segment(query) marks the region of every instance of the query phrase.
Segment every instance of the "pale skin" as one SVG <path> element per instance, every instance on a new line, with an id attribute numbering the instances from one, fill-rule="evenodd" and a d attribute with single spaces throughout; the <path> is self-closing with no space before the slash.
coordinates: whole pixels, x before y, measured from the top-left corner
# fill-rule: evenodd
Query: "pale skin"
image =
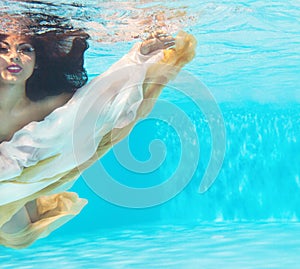
<path id="1" fill-rule="evenodd" d="M 33 47 L 30 42 L 26 37 L 18 35 L 10 35 L 0 43 L 0 134 L 0 143 L 11 139 L 14 133 L 32 121 L 41 121 L 55 109 L 65 104 L 73 95 L 69 93 L 65 93 L 55 96 L 51 96 L 36 102 L 31 101 L 26 95 L 26 82 L 33 73 L 36 66 L 36 55 Z M 36 221 L 38 216 L 35 200 L 28 203 L 19 211 L 13 216 L 11 220 L 2 227 L 2 230 L 9 233 L 13 233 L 25 228 L 28 224 Z M 144 56 L 156 50 L 169 48 L 175 44 L 174 38 L 161 31 L 158 31 L 151 34 L 148 39 L 143 42 L 141 46 L 140 51 Z"/>
<path id="2" fill-rule="evenodd" d="M 11 35 L 1 42 L 0 43 L 0 123 L 0 141 L 9 140 L 16 131 L 33 121 L 41 121 L 56 108 L 66 103 L 70 98 L 72 94 L 63 94 L 56 96 L 47 97 L 41 101 L 35 102 L 32 101 L 27 97 L 25 92 L 27 79 L 32 75 L 35 67 L 35 51 L 29 51 L 30 42 L 24 37 L 15 35 Z M 22 68 L 19 72 L 11 71 L 7 68 L 16 65 Z M 24 47 L 25 51 L 21 51 Z"/>

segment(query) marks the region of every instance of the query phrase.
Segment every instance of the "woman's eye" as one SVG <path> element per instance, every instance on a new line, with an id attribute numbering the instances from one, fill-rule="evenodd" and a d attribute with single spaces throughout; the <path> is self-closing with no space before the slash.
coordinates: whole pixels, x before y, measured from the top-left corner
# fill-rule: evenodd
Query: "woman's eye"
<path id="1" fill-rule="evenodd" d="M 0 47 L 0 54 L 4 54 L 8 53 L 9 49 L 6 47 Z"/>
<path id="2" fill-rule="evenodd" d="M 21 45 L 18 49 L 18 52 L 25 53 L 25 54 L 34 52 L 36 50 L 29 44 L 23 44 L 25 45 Z"/>

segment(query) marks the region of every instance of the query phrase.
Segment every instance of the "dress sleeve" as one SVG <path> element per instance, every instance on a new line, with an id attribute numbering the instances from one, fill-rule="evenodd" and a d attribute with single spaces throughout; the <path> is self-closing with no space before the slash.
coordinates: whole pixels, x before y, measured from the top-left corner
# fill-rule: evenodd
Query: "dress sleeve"
<path id="1" fill-rule="evenodd" d="M 136 119 L 146 114 L 148 110 L 147 102 L 141 102 L 145 99 L 157 97 L 166 82 L 173 78 L 185 64 L 192 60 L 195 54 L 196 41 L 192 35 L 183 32 L 178 34 L 174 48 L 144 56 L 139 53 L 139 43 L 133 49 L 106 72 L 78 90 L 67 104 L 55 110 L 41 122 L 32 122 L 14 134 L 11 140 L 0 144 L 0 245 L 16 248 L 23 248 L 34 242 L 37 238 L 45 236 L 79 213 L 87 201 L 79 198 L 76 194 L 62 191 L 69 189 L 79 175 L 78 165 L 84 170 L 100 157 L 114 142 L 127 135 Z M 36 200 L 39 218 L 33 223 L 29 223 L 23 230 L 12 233 L 7 233 L 1 228 L 10 224 L 11 219 L 27 202 Z M 112 141 L 110 133 L 114 129 L 118 129 L 116 140 Z"/>
<path id="2" fill-rule="evenodd" d="M 43 160 L 54 156 L 58 156 L 40 172 L 26 181 L 36 182 L 44 178 L 50 178 L 57 174 L 67 171 L 85 162 L 94 154 L 103 136 L 114 128 L 122 128 L 134 120 L 139 106 L 143 99 L 143 83 L 148 69 L 152 64 L 161 60 L 164 52 L 158 51 L 146 56 L 139 53 L 140 43 L 134 46 L 130 52 L 113 65 L 105 72 L 77 91 L 68 103 L 49 114 L 43 121 L 30 123 L 20 130 L 16 132 L 11 140 L 0 143 L 0 182 L 13 180 L 22 181 L 21 175 L 24 168 L 32 166 Z"/>

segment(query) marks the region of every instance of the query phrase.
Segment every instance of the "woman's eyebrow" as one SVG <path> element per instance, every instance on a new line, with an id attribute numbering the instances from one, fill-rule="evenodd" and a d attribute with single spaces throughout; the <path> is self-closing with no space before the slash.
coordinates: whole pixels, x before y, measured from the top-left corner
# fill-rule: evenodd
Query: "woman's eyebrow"
<path id="1" fill-rule="evenodd" d="M 17 46 L 26 45 L 32 45 L 32 44 L 28 42 L 24 42 L 16 45 L 19 45 Z"/>
<path id="2" fill-rule="evenodd" d="M 17 46 L 26 45 L 31 45 L 32 47 L 32 44 L 28 42 L 24 42 L 17 44 Z M 9 47 L 10 47 L 10 44 L 4 41 L 0 41 L 0 45 L 2 43 Z"/>

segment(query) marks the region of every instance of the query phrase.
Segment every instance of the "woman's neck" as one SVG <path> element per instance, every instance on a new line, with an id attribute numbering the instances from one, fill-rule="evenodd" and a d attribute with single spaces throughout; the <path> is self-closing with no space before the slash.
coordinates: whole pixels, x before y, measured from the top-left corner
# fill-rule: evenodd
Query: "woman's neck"
<path id="1" fill-rule="evenodd" d="M 25 85 L 0 85 L 0 110 L 8 112 L 14 111 L 12 110 L 16 109 L 20 109 L 24 108 L 31 101 L 27 98 L 25 89 Z"/>

